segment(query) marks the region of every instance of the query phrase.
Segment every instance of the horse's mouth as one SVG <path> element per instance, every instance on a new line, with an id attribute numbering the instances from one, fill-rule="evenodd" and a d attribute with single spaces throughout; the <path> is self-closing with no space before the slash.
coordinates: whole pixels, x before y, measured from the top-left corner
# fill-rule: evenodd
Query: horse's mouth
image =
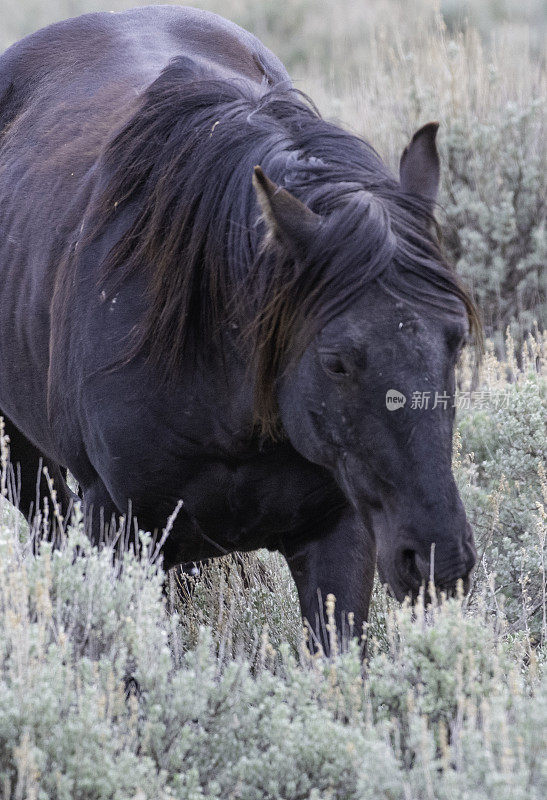
<path id="1" fill-rule="evenodd" d="M 380 564 L 377 565 L 378 573 L 382 585 L 386 586 L 390 595 L 400 603 L 408 599 L 413 606 L 422 594 L 426 603 L 434 599 L 439 600 L 443 597 L 449 598 L 468 594 L 471 583 L 470 572 L 462 575 L 463 570 L 455 570 L 455 577 L 445 580 L 434 579 L 433 582 L 425 578 L 419 568 L 415 553 L 408 549 L 403 554 L 397 571 L 388 578 L 383 571 Z"/>

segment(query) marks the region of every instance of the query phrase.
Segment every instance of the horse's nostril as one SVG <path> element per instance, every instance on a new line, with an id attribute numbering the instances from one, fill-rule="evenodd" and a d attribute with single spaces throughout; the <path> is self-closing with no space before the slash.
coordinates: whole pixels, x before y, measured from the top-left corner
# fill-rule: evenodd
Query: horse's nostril
<path id="1" fill-rule="evenodd" d="M 422 584 L 428 589 L 431 578 L 436 590 L 445 593 L 449 596 L 456 594 L 459 579 L 463 580 L 463 592 L 467 593 L 470 583 L 470 575 L 476 559 L 474 547 L 468 545 L 463 549 L 455 548 L 451 551 L 445 549 L 437 553 L 433 553 L 430 561 L 420 554 L 420 550 L 415 550 L 411 547 L 401 548 L 396 557 L 397 574 L 403 590 L 414 599 L 418 596 Z"/>

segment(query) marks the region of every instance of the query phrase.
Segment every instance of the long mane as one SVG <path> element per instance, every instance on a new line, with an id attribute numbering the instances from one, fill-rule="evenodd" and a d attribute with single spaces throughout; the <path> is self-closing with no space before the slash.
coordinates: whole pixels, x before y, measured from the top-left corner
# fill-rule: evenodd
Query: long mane
<path id="1" fill-rule="evenodd" d="M 143 94 L 135 114 L 109 144 L 104 157 L 108 182 L 95 207 L 95 230 L 99 230 L 130 203 L 137 209 L 132 224 L 111 250 L 103 266 L 102 277 L 110 293 L 134 271 L 145 271 L 149 295 L 146 317 L 140 321 L 130 355 L 145 351 L 169 379 L 179 373 L 186 349 L 203 347 L 239 332 L 255 372 L 255 419 L 264 434 L 273 436 L 278 422 L 274 386 L 280 373 L 326 323 L 350 305 L 375 280 L 400 297 L 432 307 L 439 314 L 455 313 L 463 300 L 473 329 L 480 330 L 474 304 L 442 257 L 427 209 L 417 198 L 406 196 L 369 143 L 323 120 L 309 99 L 284 83 L 268 89 L 243 80 L 239 83 L 195 76 L 195 66 L 182 57 L 175 59 Z M 280 248 L 269 245 L 251 182 L 253 167 L 259 163 L 269 177 L 329 221 L 313 247 L 298 263 Z"/>

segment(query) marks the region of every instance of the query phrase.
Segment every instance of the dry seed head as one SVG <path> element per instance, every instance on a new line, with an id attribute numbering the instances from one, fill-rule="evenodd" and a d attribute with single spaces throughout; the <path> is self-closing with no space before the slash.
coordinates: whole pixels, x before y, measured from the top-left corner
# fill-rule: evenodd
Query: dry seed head
<path id="1" fill-rule="evenodd" d="M 336 600 L 334 594 L 328 593 L 326 600 L 326 612 L 328 621 L 326 626 L 329 637 L 329 643 L 331 656 L 336 656 L 338 652 L 338 648 L 337 633 L 335 617 L 335 608 Z"/>
<path id="2" fill-rule="evenodd" d="M 336 601 L 335 597 L 332 593 L 328 593 L 326 600 L 326 612 L 328 617 L 334 618 L 335 606 Z"/>
<path id="3" fill-rule="evenodd" d="M 0 496 L 5 497 L 7 496 L 7 479 L 9 455 L 9 438 L 5 433 L 5 425 L 3 417 L 0 415 Z"/>

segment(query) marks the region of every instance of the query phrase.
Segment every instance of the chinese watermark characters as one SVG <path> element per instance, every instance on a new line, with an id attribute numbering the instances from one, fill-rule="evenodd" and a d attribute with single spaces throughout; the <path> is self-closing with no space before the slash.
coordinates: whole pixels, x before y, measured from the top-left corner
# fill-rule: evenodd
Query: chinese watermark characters
<path id="1" fill-rule="evenodd" d="M 413 391 L 409 399 L 397 389 L 390 389 L 386 394 L 386 406 L 391 412 L 402 408 L 408 403 L 408 407 L 413 410 L 434 410 L 438 408 L 445 410 L 451 408 L 459 410 L 467 410 L 471 408 L 487 408 L 494 409 L 507 408 L 509 404 L 509 392 L 486 388 L 482 388 L 474 391 L 458 391 L 453 395 L 443 392 L 427 390 L 423 391 Z"/>

